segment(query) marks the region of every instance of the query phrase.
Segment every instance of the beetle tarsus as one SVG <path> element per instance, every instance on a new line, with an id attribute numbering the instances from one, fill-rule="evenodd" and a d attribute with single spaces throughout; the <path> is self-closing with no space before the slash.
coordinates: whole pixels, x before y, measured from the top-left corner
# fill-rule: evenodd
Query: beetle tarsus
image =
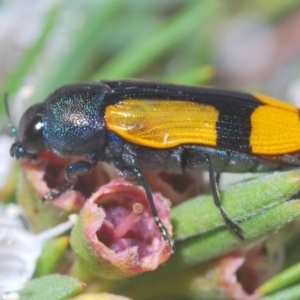
<path id="1" fill-rule="evenodd" d="M 48 201 L 54 200 L 53 199 L 58 197 L 62 194 L 68 190 L 70 190 L 74 188 L 74 184 L 69 182 L 64 185 L 58 188 L 51 189 L 42 199 L 43 202 Z"/>
<path id="2" fill-rule="evenodd" d="M 218 207 L 224 220 L 226 224 L 233 233 L 238 236 L 241 240 L 245 240 L 243 233 L 243 229 L 235 222 L 229 218 L 229 217 L 224 210 L 222 206 L 220 206 Z"/>
<path id="3" fill-rule="evenodd" d="M 162 223 L 162 222 L 158 216 L 154 216 L 155 220 L 157 227 L 158 227 L 163 238 L 168 244 L 171 248 L 173 254 L 175 251 L 175 243 L 174 241 L 163 224 Z"/>

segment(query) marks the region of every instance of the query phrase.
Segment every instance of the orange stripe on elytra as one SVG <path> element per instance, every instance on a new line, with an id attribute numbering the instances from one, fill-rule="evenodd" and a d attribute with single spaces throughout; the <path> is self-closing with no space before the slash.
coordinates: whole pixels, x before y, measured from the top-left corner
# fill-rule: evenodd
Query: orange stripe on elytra
<path id="1" fill-rule="evenodd" d="M 252 124 L 250 139 L 250 144 L 252 147 L 252 154 L 273 155 L 284 154 L 299 151 L 300 149 L 300 127 L 299 112 L 297 108 L 291 105 L 282 102 L 278 103 L 272 100 L 269 105 L 264 105 L 260 106 L 252 113 L 251 120 L 251 126 Z"/>
<path id="2" fill-rule="evenodd" d="M 119 103 L 114 105 L 110 105 L 106 108 L 105 115 L 106 125 L 108 129 L 115 132 L 127 141 L 143 146 L 158 148 L 168 148 L 184 144 L 201 144 L 211 146 L 216 146 L 217 137 L 216 124 L 218 120 L 218 111 L 215 107 L 190 101 L 168 100 L 158 100 L 144 99 L 142 100 L 134 99 L 123 100 Z"/>

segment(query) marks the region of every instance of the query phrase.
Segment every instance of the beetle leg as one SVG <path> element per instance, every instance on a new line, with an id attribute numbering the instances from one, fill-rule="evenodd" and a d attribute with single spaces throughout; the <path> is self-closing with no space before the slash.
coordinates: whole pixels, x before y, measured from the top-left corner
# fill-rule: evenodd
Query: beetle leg
<path id="1" fill-rule="evenodd" d="M 217 172 L 215 176 L 215 179 L 218 187 L 220 185 L 221 173 L 219 172 Z"/>
<path id="2" fill-rule="evenodd" d="M 67 181 L 68 182 L 64 185 L 60 187 L 52 189 L 41 199 L 44 201 L 48 201 L 53 199 L 59 196 L 68 190 L 73 189 L 73 188 L 79 177 L 90 172 L 96 165 L 97 164 L 97 160 L 93 160 L 92 162 L 84 161 L 77 161 L 67 166 L 65 173 L 65 177 Z"/>
<path id="3" fill-rule="evenodd" d="M 64 185 L 60 187 L 51 189 L 50 191 L 46 193 L 44 197 L 42 199 L 43 202 L 52 200 L 57 197 L 58 197 L 62 194 L 68 190 L 71 190 L 74 186 L 74 184 L 68 182 Z"/>
<path id="4" fill-rule="evenodd" d="M 128 170 L 132 171 L 143 187 L 146 193 L 150 207 L 152 214 L 164 240 L 165 240 L 172 249 L 173 254 L 175 252 L 175 248 L 174 241 L 163 224 L 161 220 L 158 215 L 158 214 L 152 195 L 151 189 L 149 185 L 140 171 L 137 167 L 132 167 Z"/>
<path id="5" fill-rule="evenodd" d="M 242 240 L 244 240 L 243 231 L 243 230 L 237 223 L 230 219 L 230 218 L 225 211 L 221 204 L 219 191 L 216 179 L 214 172 L 212 163 L 210 159 L 207 155 L 203 155 L 207 163 L 209 175 L 211 190 L 212 192 L 215 205 L 217 206 L 227 226 Z"/>

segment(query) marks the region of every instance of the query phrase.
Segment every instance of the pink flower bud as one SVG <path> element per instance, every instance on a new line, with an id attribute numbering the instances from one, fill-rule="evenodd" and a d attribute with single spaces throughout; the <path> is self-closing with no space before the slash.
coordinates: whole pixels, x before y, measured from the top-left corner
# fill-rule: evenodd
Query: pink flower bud
<path id="1" fill-rule="evenodd" d="M 117 279 L 130 276 L 147 271 L 155 270 L 158 266 L 166 261 L 171 254 L 171 249 L 163 239 L 150 210 L 147 198 L 144 189 L 138 186 L 132 184 L 123 179 L 117 179 L 103 186 L 87 200 L 81 211 L 79 221 L 73 229 L 71 239 L 71 245 L 74 250 L 96 276 L 102 276 L 106 278 Z M 154 194 L 153 197 L 160 217 L 170 234 L 172 229 L 170 221 L 170 202 L 158 194 Z"/>
<path id="2" fill-rule="evenodd" d="M 37 232 L 44 230 L 66 220 L 69 214 L 74 212 L 78 212 L 85 202 L 86 198 L 90 196 L 100 185 L 106 183 L 110 178 L 102 168 L 101 163 L 89 174 L 80 177 L 74 189 L 67 191 L 58 197 L 46 203 L 41 200 L 51 188 L 56 188 L 62 186 L 66 183 L 65 176 L 65 167 L 73 161 L 56 156 L 50 152 L 41 152 L 36 160 L 21 159 L 21 166 L 22 172 L 18 187 L 17 196 L 19 203 L 23 207 L 25 216 L 29 219 L 32 231 Z"/>

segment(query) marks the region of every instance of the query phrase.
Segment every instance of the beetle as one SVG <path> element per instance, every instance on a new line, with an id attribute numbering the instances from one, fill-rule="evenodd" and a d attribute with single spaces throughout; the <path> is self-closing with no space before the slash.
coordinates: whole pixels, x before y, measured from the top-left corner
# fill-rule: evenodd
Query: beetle
<path id="1" fill-rule="evenodd" d="M 18 127 L 15 140 L 10 149 L 11 156 L 35 159 L 38 153 L 46 149 L 60 156 L 67 157 L 74 156 L 83 158 L 67 166 L 65 172 L 67 184 L 52 190 L 42 199 L 49 200 L 74 187 L 78 177 L 91 171 L 99 161 L 105 161 L 115 166 L 122 176 L 135 176 L 145 189 L 152 213 L 164 239 L 173 248 L 174 242 L 159 218 L 152 197 L 150 188 L 140 170 L 154 170 L 178 173 L 197 168 L 208 170 L 214 201 L 228 227 L 243 240 L 242 228 L 228 217 L 221 204 L 215 172 L 267 172 L 300 166 L 299 152 L 300 148 L 300 129 L 299 110 L 294 106 L 266 96 L 224 90 L 215 88 L 195 87 L 138 80 L 123 80 L 121 81 L 102 81 L 98 83 L 79 83 L 66 85 L 56 90 L 43 102 L 32 106 L 23 114 Z"/>

